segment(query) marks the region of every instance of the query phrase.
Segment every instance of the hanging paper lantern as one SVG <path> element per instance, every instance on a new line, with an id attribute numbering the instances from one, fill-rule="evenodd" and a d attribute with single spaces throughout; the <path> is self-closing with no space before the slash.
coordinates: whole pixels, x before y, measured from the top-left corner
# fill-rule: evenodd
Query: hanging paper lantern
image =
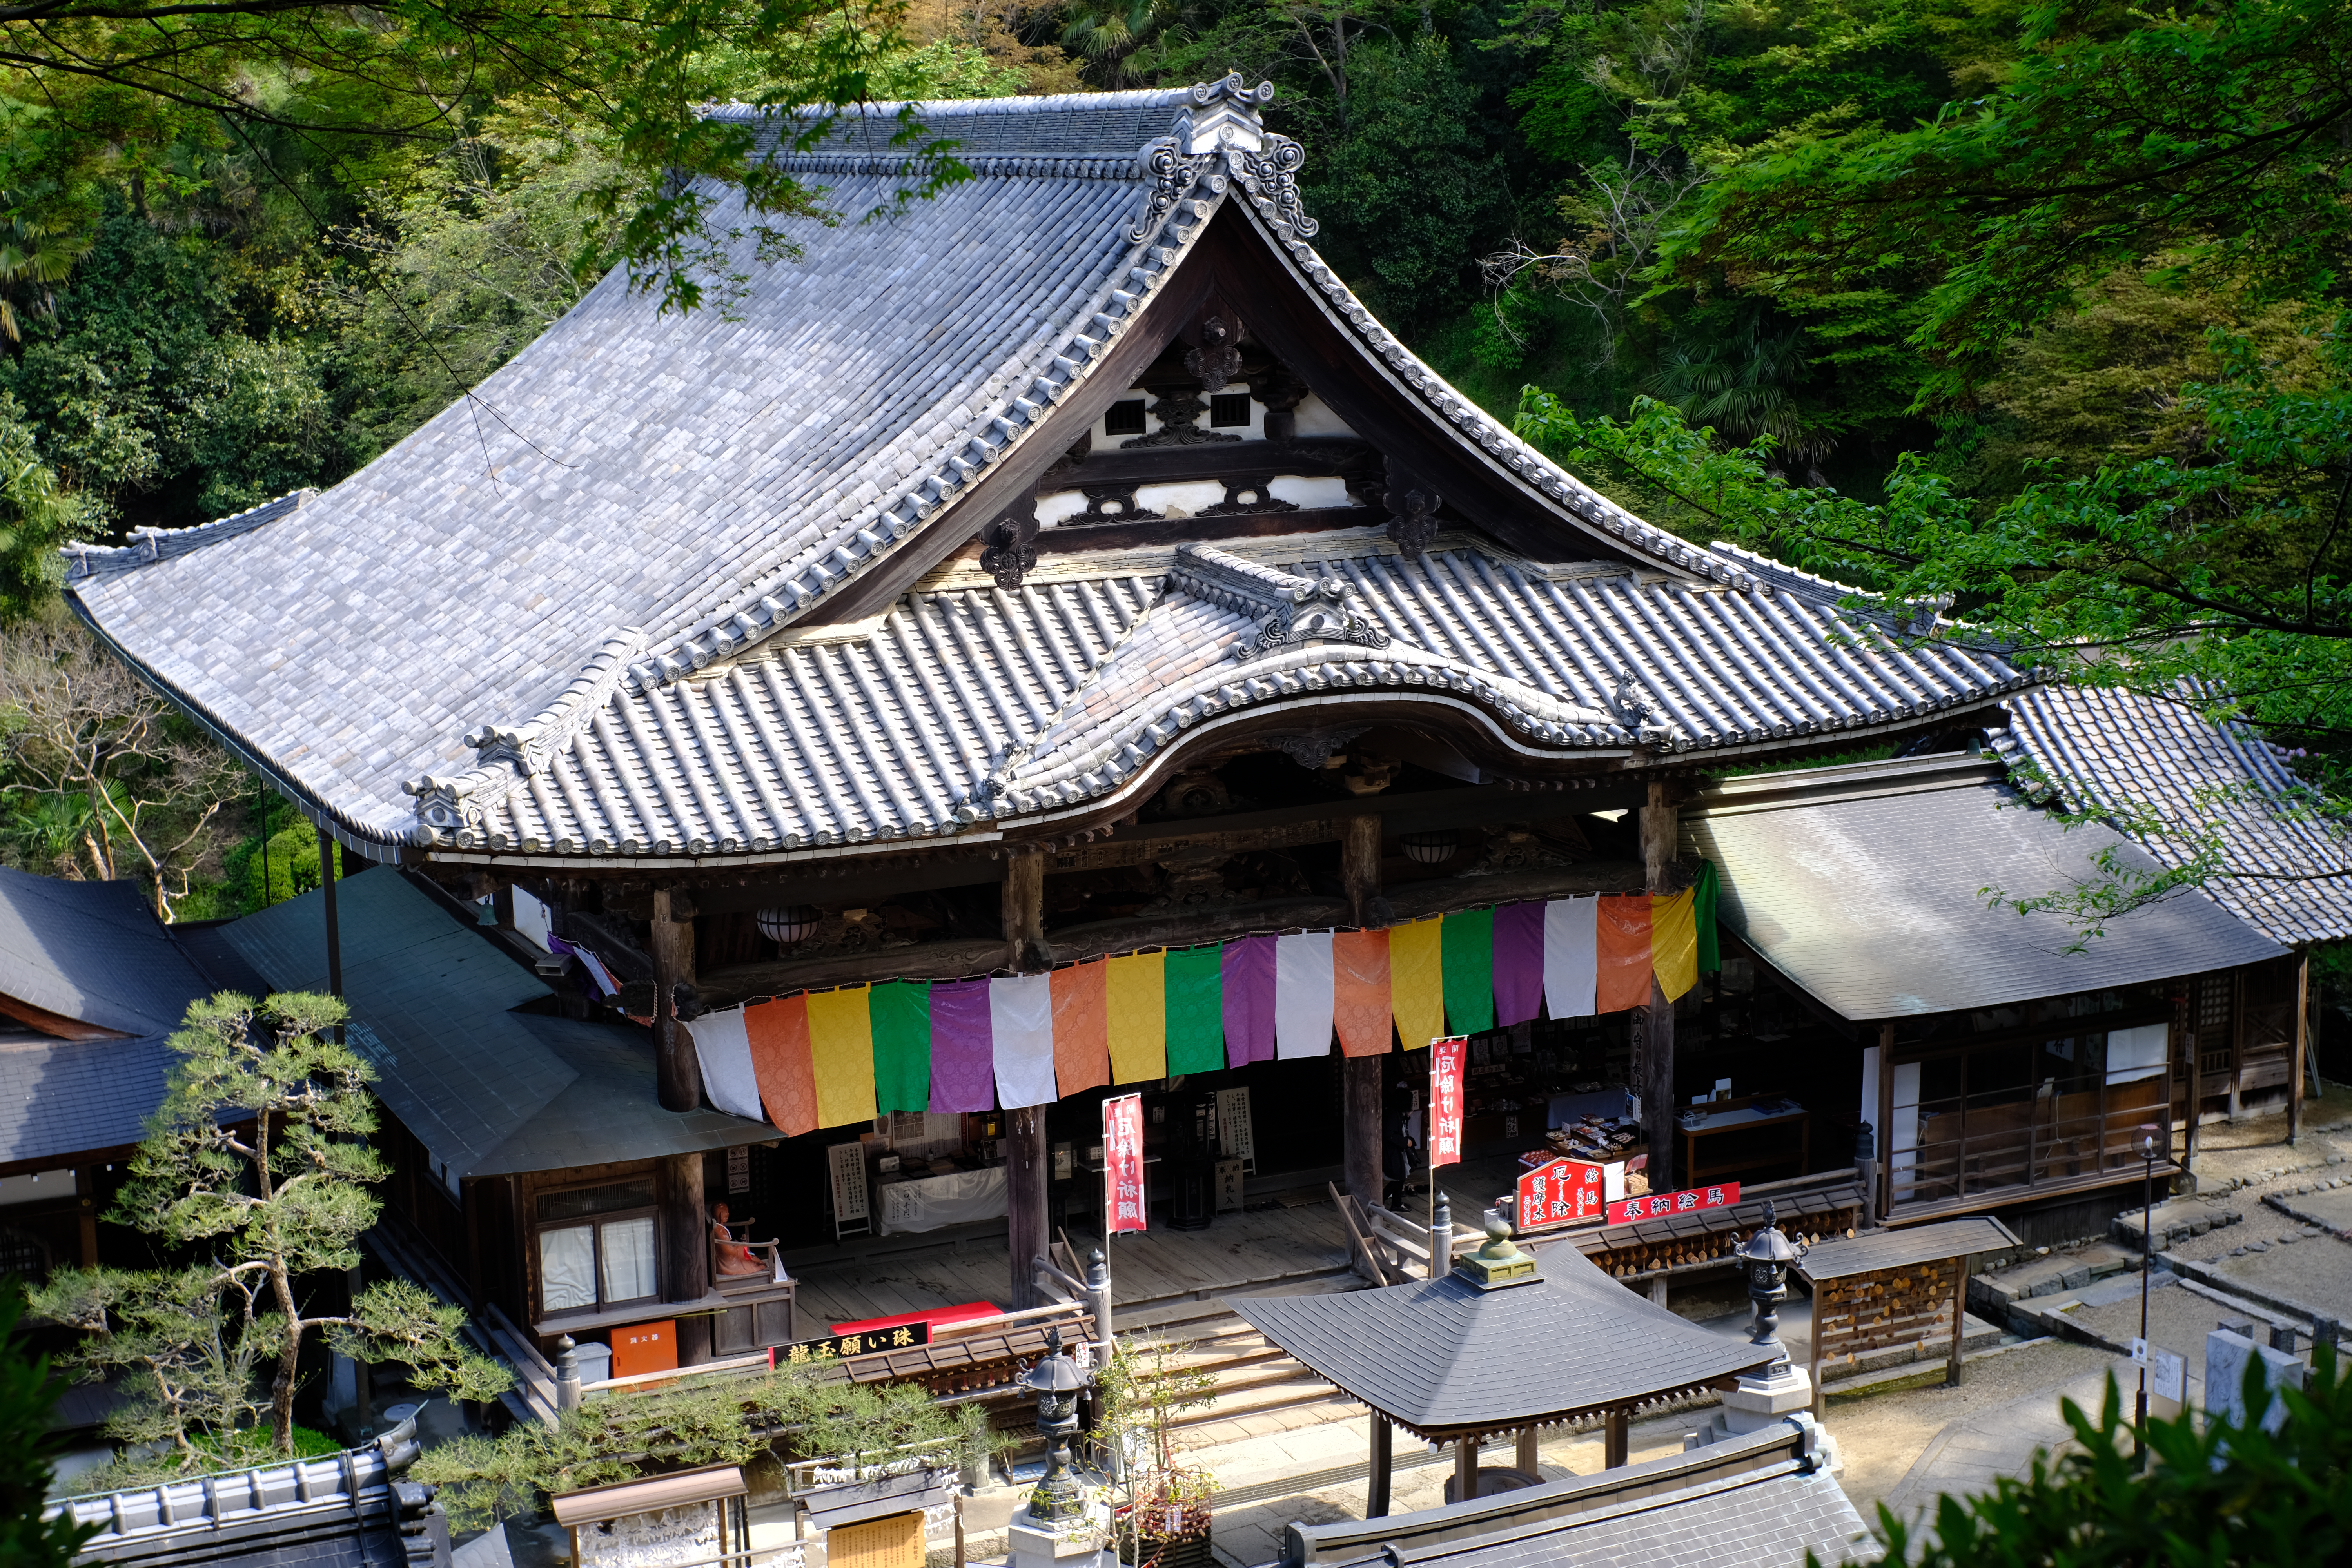
<path id="1" fill-rule="evenodd" d="M 822 914 L 814 906 L 796 905 L 759 910 L 754 918 L 757 928 L 762 936 L 783 946 L 790 946 L 803 941 L 814 931 Z"/>
<path id="2" fill-rule="evenodd" d="M 1408 834 L 1402 837 L 1402 842 L 1408 858 L 1419 863 L 1434 864 L 1450 859 L 1455 853 L 1459 844 L 1459 835 L 1451 831 Z"/>

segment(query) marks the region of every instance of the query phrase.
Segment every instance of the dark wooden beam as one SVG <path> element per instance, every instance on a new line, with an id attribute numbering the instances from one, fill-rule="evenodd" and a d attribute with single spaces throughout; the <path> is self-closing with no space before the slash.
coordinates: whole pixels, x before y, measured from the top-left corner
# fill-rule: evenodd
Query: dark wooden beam
<path id="1" fill-rule="evenodd" d="M 1343 1172 L 1351 1194 L 1362 1205 L 1377 1205 L 1382 1194 L 1382 1089 L 1386 1056 L 1343 1057 L 1342 1068 L 1343 1134 Z M 1375 907 L 1380 896 L 1382 817 L 1367 813 L 1342 820 L 1340 877 L 1350 923 L 1362 928 L 1379 923 Z"/>
<path id="2" fill-rule="evenodd" d="M 1676 1169 L 1675 1040 L 1674 1004 L 1663 994 L 1654 973 L 1648 1007 L 1638 1009 L 1633 1022 L 1641 1066 L 1639 1079 L 1643 1100 L 1643 1121 L 1649 1151 L 1647 1170 L 1652 1192 L 1667 1192 L 1678 1187 Z M 1670 783 L 1661 780 L 1649 785 L 1649 800 L 1638 815 L 1645 889 L 1654 895 L 1672 891 L 1678 842 L 1678 812 Z"/>
<path id="3" fill-rule="evenodd" d="M 1035 1259 L 1045 1254 L 1048 1237 L 1048 1179 L 1045 1108 L 1039 1106 L 1011 1110 L 1006 1116 L 1005 1159 L 1008 1181 L 1009 1299 L 1013 1310 L 1019 1310 L 1043 1304 L 1035 1281 Z M 1003 889 L 1003 962 L 1021 973 L 1045 969 L 1054 960 L 1043 939 L 1043 858 L 1033 849 L 1015 852 L 1009 861 Z"/>
<path id="4" fill-rule="evenodd" d="M 662 1209 L 659 1226 L 660 1274 L 666 1301 L 675 1303 L 700 1302 L 709 1292 L 709 1223 L 705 1215 L 703 1186 L 704 1154 L 698 1151 L 667 1158 L 658 1188 Z M 676 1346 L 680 1365 L 697 1364 L 711 1359 L 710 1319 L 705 1315 L 679 1315 L 676 1321 Z"/>
<path id="5" fill-rule="evenodd" d="M 1144 449 L 1097 446 L 1080 458 L 1064 460 L 1047 470 L 1040 479 L 1041 493 L 1102 484 L 1176 482 L 1220 477 L 1234 472 L 1324 477 L 1343 475 L 1361 470 L 1378 474 L 1380 458 L 1374 447 L 1354 437 L 1302 437 L 1286 443 L 1261 439 L 1208 446 Z"/>
<path id="6" fill-rule="evenodd" d="M 1302 509 L 1298 510 L 1086 523 L 1067 521 L 1043 530 L 1037 542 L 1041 561 L 1055 555 L 1066 556 L 1100 550 L 1137 548 L 1323 531 L 1385 524 L 1385 514 L 1365 508 Z"/>
<path id="7" fill-rule="evenodd" d="M 683 895 L 663 888 L 654 892 L 649 943 L 655 966 L 655 1006 L 653 1025 L 656 1043 L 658 1100 L 665 1110 L 686 1113 L 700 1107 L 702 1085 L 690 1036 L 678 1023 L 675 991 L 679 984 L 691 984 L 695 977 L 695 949 L 692 908 Z"/>
<path id="8" fill-rule="evenodd" d="M 1185 264 L 1162 283 L 1118 340 L 1062 403 L 977 481 L 898 546 L 893 554 L 794 623 L 804 627 L 854 620 L 884 609 L 931 569 L 964 545 L 1010 507 L 1032 495 L 1041 476 L 1087 434 L 1112 403 L 1128 395 L 1137 376 L 1195 316 L 1213 284 L 1210 269 Z"/>

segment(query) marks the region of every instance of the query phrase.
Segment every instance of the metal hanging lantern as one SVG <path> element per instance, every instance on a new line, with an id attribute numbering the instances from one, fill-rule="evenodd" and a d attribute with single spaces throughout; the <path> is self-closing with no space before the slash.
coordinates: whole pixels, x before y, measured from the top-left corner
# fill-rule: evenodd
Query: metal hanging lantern
<path id="1" fill-rule="evenodd" d="M 1793 1245 L 1777 1226 L 1777 1206 L 1768 1200 L 1762 1223 L 1738 1254 L 1748 1271 L 1748 1293 L 1758 1312 L 1750 1342 L 1759 1348 L 1770 1348 L 1777 1353 L 1767 1375 L 1777 1375 L 1789 1366 L 1788 1356 L 1777 1338 L 1778 1319 L 1776 1306 L 1787 1297 L 1786 1283 L 1788 1267 L 1810 1250 L 1801 1245 Z"/>
<path id="2" fill-rule="evenodd" d="M 1433 831 L 1402 835 L 1401 841 L 1408 858 L 1417 863 L 1435 864 L 1449 860 L 1459 847 L 1459 834 L 1450 831 Z"/>
<path id="3" fill-rule="evenodd" d="M 1047 1442 L 1047 1469 L 1029 1499 L 1029 1515 L 1040 1522 L 1082 1519 L 1087 1510 L 1085 1492 L 1070 1468 L 1069 1443 L 1077 1427 L 1077 1396 L 1091 1384 L 1091 1375 L 1062 1352 L 1060 1329 L 1050 1331 L 1046 1352 L 1018 1381 L 1037 1396 L 1037 1428 Z"/>
<path id="4" fill-rule="evenodd" d="M 814 906 L 795 905 L 761 909 L 755 915 L 755 924 L 761 935 L 781 945 L 792 946 L 804 940 L 814 932 L 821 919 L 821 912 Z"/>

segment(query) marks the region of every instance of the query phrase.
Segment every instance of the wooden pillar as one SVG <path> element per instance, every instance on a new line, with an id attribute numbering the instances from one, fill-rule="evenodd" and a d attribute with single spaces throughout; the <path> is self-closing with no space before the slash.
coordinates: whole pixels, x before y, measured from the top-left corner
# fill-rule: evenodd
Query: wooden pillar
<path id="1" fill-rule="evenodd" d="M 80 1267 L 88 1270 L 98 1267 L 97 1210 L 96 1206 L 97 1186 L 96 1180 L 97 1167 L 86 1163 L 76 1167 L 73 1172 L 78 1197 L 78 1238 Z"/>
<path id="2" fill-rule="evenodd" d="M 1621 1407 L 1607 1411 L 1604 1423 L 1604 1468 L 1622 1468 L 1628 1463 L 1630 1448 L 1630 1412 Z"/>
<path id="3" fill-rule="evenodd" d="M 1051 957 L 1044 939 L 1042 917 L 1044 854 L 1034 846 L 1018 846 L 1007 850 L 1006 876 L 1001 886 L 1003 929 L 1007 946 L 1006 966 L 1018 973 L 1035 973 L 1050 966 Z"/>
<path id="4" fill-rule="evenodd" d="M 1679 1185 L 1675 1090 L 1675 1039 L 1674 1009 L 1653 977 L 1649 1006 L 1639 1011 L 1632 1023 L 1640 1035 L 1641 1082 L 1635 1086 L 1644 1100 L 1643 1120 L 1648 1148 L 1647 1175 L 1651 1192 L 1671 1191 Z M 1669 782 L 1656 779 L 1648 785 L 1648 803 L 1640 812 L 1640 840 L 1643 861 L 1645 889 L 1654 894 L 1670 892 L 1678 837 L 1678 813 Z"/>
<path id="5" fill-rule="evenodd" d="M 1034 1106 L 1007 1112 L 1008 1240 L 1012 1267 L 1011 1306 L 1016 1311 L 1048 1304 L 1035 1283 L 1034 1259 L 1047 1254 L 1050 1231 L 1047 1201 L 1049 1173 L 1045 1106 Z"/>
<path id="6" fill-rule="evenodd" d="M 1392 1492 L 1393 1452 L 1393 1428 L 1386 1416 L 1375 1410 L 1370 1415 L 1370 1460 L 1367 1518 L 1385 1517 L 1390 1511 Z"/>
<path id="7" fill-rule="evenodd" d="M 328 829 L 321 824 L 317 830 L 320 855 L 329 994 L 340 999 L 344 995 L 341 962 L 337 887 L 337 844 Z M 345 1026 L 338 1025 L 332 1033 L 338 1045 L 347 1039 Z"/>
<path id="8" fill-rule="evenodd" d="M 1969 1257 L 1963 1256 L 1957 1260 L 1954 1303 L 1954 1321 L 1948 1358 L 1947 1386 L 1958 1387 L 1962 1382 L 1967 1292 L 1970 1272 Z"/>
<path id="9" fill-rule="evenodd" d="M 1383 1056 L 1342 1058 L 1343 1171 L 1348 1191 L 1365 1205 L 1380 1203 L 1383 1193 L 1382 1082 L 1386 1063 Z M 1380 893 L 1381 819 L 1375 816 L 1348 817 L 1341 825 L 1341 880 L 1350 924 L 1365 928 L 1378 923 L 1373 907 Z"/>
<path id="10" fill-rule="evenodd" d="M 2291 1062 L 2290 1095 L 2288 1102 L 2288 1142 L 2299 1142 L 2301 1115 L 2305 1095 L 2312 1016 L 2311 960 L 2307 952 L 2298 956 L 2294 1034 Z"/>
<path id="11" fill-rule="evenodd" d="M 676 987 L 694 983 L 695 953 L 692 903 L 684 893 L 664 889 L 653 893 L 649 949 L 655 966 L 656 994 L 653 1024 L 656 1045 L 658 1100 L 663 1109 L 682 1113 L 698 1109 L 703 1095 L 699 1069 L 689 1034 L 677 1020 Z"/>
<path id="12" fill-rule="evenodd" d="M 1651 1279 L 1647 1295 L 1654 1304 L 1663 1307 L 1668 1305 L 1669 1287 L 1669 1277 L 1662 1271 Z"/>
<path id="13" fill-rule="evenodd" d="M 704 1207 L 704 1154 L 698 1151 L 667 1157 L 661 1184 L 660 1270 L 666 1301 L 673 1303 L 699 1303 L 709 1292 L 709 1223 Z M 681 1315 L 677 1320 L 677 1347 L 680 1366 L 711 1360 L 709 1317 Z"/>
<path id="14" fill-rule="evenodd" d="M 1519 1428 L 1517 1438 L 1514 1468 L 1531 1477 L 1539 1475 L 1538 1431 L 1534 1426 Z"/>
<path id="15" fill-rule="evenodd" d="M 1456 1444 L 1454 1501 L 1470 1500 L 1477 1496 L 1477 1478 L 1479 1442 L 1475 1436 L 1462 1437 Z"/>
<path id="16" fill-rule="evenodd" d="M 2227 1119 L 2234 1124 L 2241 1116 L 2241 1078 L 2245 1053 L 2248 1005 L 2246 971 L 2242 968 L 2232 973 L 2231 981 L 2233 997 L 2231 1029 L 2231 1033 L 2226 1110 Z"/>
<path id="17" fill-rule="evenodd" d="M 1046 1253 L 1049 1240 L 1046 1108 L 1039 1106 L 1009 1110 L 1004 1122 L 1008 1197 L 1009 1302 L 1014 1311 L 1046 1304 L 1035 1282 L 1034 1259 Z M 1002 892 L 1003 933 L 1007 944 L 1007 965 L 1018 973 L 1034 973 L 1050 964 L 1050 953 L 1045 943 L 1042 918 L 1044 857 L 1034 846 L 1011 849 Z"/>

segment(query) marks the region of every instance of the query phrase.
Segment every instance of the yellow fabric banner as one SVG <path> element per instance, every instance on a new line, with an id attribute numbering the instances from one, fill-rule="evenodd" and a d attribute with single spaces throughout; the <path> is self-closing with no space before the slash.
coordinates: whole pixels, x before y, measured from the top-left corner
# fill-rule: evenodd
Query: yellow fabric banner
<path id="1" fill-rule="evenodd" d="M 1693 889 L 1670 896 L 1653 895 L 1651 905 L 1652 968 L 1661 994 L 1670 1001 L 1691 990 L 1697 979 L 1697 952 Z"/>
<path id="2" fill-rule="evenodd" d="M 1391 1005 L 1400 1041 L 1405 1050 L 1421 1048 L 1445 1033 L 1440 919 L 1433 918 L 1389 929 Z"/>
<path id="3" fill-rule="evenodd" d="M 1107 989 L 1108 1048 L 1113 1083 L 1125 1084 L 1166 1078 L 1165 953 L 1152 952 L 1113 958 L 1108 962 Z"/>
<path id="4" fill-rule="evenodd" d="M 807 995 L 807 1021 L 819 1126 L 828 1128 L 871 1121 L 876 1114 L 876 1093 L 868 988 L 864 985 Z"/>

